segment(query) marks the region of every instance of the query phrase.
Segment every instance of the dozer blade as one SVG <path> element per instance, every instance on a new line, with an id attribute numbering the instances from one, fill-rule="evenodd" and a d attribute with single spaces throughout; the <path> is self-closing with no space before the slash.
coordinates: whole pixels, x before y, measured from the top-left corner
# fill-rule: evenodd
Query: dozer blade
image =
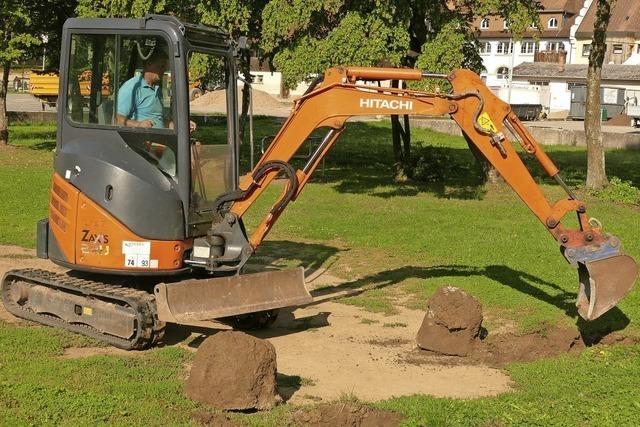
<path id="1" fill-rule="evenodd" d="M 638 275 L 638 267 L 634 259 L 627 255 L 619 254 L 607 258 L 578 263 L 580 287 L 576 305 L 580 316 L 586 320 L 594 320 L 618 304 L 621 299 L 631 291 Z"/>
<path id="2" fill-rule="evenodd" d="M 195 279 L 167 284 L 163 283 L 156 285 L 154 291 L 156 299 L 158 318 L 163 321 L 175 323 L 186 323 L 203 320 L 208 320 L 311 303 L 312 299 L 305 286 L 303 268 L 296 269 L 199 280 Z"/>

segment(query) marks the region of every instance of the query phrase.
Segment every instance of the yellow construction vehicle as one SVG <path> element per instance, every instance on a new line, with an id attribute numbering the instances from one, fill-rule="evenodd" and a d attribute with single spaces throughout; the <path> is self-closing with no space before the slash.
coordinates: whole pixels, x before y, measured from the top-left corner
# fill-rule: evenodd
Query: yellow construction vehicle
<path id="1" fill-rule="evenodd" d="M 456 70 L 445 76 L 412 69 L 341 67 L 328 69 L 294 105 L 289 117 L 251 172 L 239 177 L 236 55 L 243 46 L 218 29 L 184 23 L 173 17 L 151 15 L 141 19 L 69 19 L 63 27 L 57 143 L 47 219 L 39 221 L 37 229 L 37 254 L 71 270 L 67 275 L 29 269 L 8 271 L 1 282 L 3 305 L 16 316 L 86 334 L 126 349 L 141 349 L 161 341 L 165 322 L 179 323 L 218 318 L 237 325 L 267 326 L 281 307 L 310 304 L 313 300 L 306 288 L 302 269 L 244 274 L 244 266 L 289 203 L 298 197 L 322 160 L 341 135 L 349 117 L 376 115 L 449 115 L 460 127 L 470 145 L 499 172 L 558 244 L 563 257 L 579 272 L 578 313 L 587 320 L 595 319 L 617 304 L 634 286 L 638 272 L 636 262 L 621 250 L 621 242 L 588 217 L 585 204 L 561 180 L 558 170 L 506 103 L 497 98 L 473 71 Z M 210 56 L 217 78 L 225 76 L 228 113 L 215 122 L 220 126 L 213 139 L 197 145 L 190 136 L 188 66 L 191 54 Z M 546 172 L 566 190 L 566 197 L 555 202 L 548 201 L 518 155 L 507 135 L 507 129 L 527 153 L 538 160 Z M 243 223 L 244 215 L 277 176 L 284 177 L 283 192 L 256 229 L 249 234 Z M 445 79 L 452 85 L 451 93 L 434 93 L 367 85 L 358 82 L 394 80 L 416 81 L 425 78 Z M 302 168 L 296 169 L 289 162 L 316 129 L 326 129 L 326 135 Z M 580 227 L 571 230 L 561 223 L 566 214 L 577 214 Z"/>

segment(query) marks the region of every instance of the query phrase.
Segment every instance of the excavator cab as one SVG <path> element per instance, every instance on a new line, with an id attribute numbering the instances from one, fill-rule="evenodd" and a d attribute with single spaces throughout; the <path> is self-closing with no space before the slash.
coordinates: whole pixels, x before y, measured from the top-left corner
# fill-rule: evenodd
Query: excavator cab
<path id="1" fill-rule="evenodd" d="M 156 290 L 159 309 L 167 319 L 176 320 L 176 308 L 191 314 L 195 303 L 200 317 L 209 319 L 264 312 L 272 318 L 271 310 L 312 301 L 300 269 L 244 276 L 239 275 L 244 263 L 220 267 L 198 263 L 203 254 L 197 243 L 205 246 L 205 258 L 209 257 L 208 232 L 214 222 L 221 220 L 214 204 L 219 196 L 238 187 L 239 153 L 236 57 L 241 46 L 225 33 L 215 28 L 184 23 L 173 17 L 149 15 L 142 19 L 70 19 L 65 22 L 62 40 L 57 141 L 48 217 L 38 223 L 37 250 L 39 256 L 83 274 L 113 275 L 134 277 L 147 276 L 161 287 Z M 57 293 L 41 298 L 36 297 L 39 278 L 33 278 L 36 288 L 25 286 L 5 294 L 18 316 L 25 311 L 52 314 L 69 322 L 84 323 L 103 332 L 110 329 L 95 316 L 81 316 L 85 312 L 109 311 L 104 307 L 85 307 Z M 201 131 L 197 130 L 191 110 L 189 88 L 194 81 L 207 91 L 199 100 L 214 99 L 214 112 L 209 107 Z M 238 248 L 248 257 L 244 227 L 237 223 L 233 234 Z M 189 287 L 181 277 L 206 268 L 205 279 L 196 280 L 197 286 Z M 128 339 L 134 335 L 130 327 L 119 337 Z M 43 286 L 43 295 L 53 292 Z M 171 299 L 165 306 L 161 304 L 167 296 Z"/>
<path id="2" fill-rule="evenodd" d="M 205 235 L 213 218 L 211 206 L 217 195 L 238 185 L 237 91 L 235 60 L 236 46 L 226 34 L 213 28 L 185 24 L 172 17 L 148 16 L 142 19 L 69 19 L 64 26 L 61 69 L 57 145 L 48 231 L 44 222 L 39 237 L 39 251 L 61 265 L 92 271 L 162 274 L 184 272 L 183 254 L 189 250 L 193 237 Z M 219 124 L 219 131 L 209 135 L 201 145 L 192 140 L 188 86 L 190 68 L 200 70 L 200 78 L 213 79 L 226 103 L 213 120 Z M 141 240 L 152 242 L 141 250 L 133 242 Z"/>

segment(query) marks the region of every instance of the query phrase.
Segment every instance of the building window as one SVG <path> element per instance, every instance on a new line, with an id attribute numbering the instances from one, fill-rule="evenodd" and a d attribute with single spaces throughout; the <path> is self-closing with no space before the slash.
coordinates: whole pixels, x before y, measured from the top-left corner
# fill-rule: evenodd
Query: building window
<path id="1" fill-rule="evenodd" d="M 564 44 L 561 42 L 547 42 L 546 49 L 546 50 L 551 51 L 564 51 Z"/>
<path id="2" fill-rule="evenodd" d="M 504 67 L 499 67 L 497 70 L 497 78 L 500 79 L 508 79 L 509 75 L 509 69 L 510 68 L 502 66 Z"/>
<path id="3" fill-rule="evenodd" d="M 623 52 L 623 45 L 621 44 L 614 44 L 613 47 L 613 54 L 622 54 Z"/>
<path id="4" fill-rule="evenodd" d="M 550 18 L 548 22 L 548 27 L 549 29 L 553 29 L 558 27 L 558 20 L 555 18 Z"/>
<path id="5" fill-rule="evenodd" d="M 637 47 L 637 53 L 640 54 L 640 44 L 638 44 Z"/>
<path id="6" fill-rule="evenodd" d="M 511 42 L 499 42 L 497 45 L 496 53 L 499 54 L 509 54 L 513 53 L 513 43 Z"/>
<path id="7" fill-rule="evenodd" d="M 491 43 L 489 42 L 480 42 L 479 45 L 479 53 L 482 54 L 490 54 L 491 52 Z"/>
<path id="8" fill-rule="evenodd" d="M 521 42 L 521 53 L 524 54 L 533 54 L 537 49 L 536 50 L 536 45 L 537 44 L 532 41 Z"/>
<path id="9" fill-rule="evenodd" d="M 588 57 L 590 54 L 591 48 L 591 44 L 584 44 L 582 47 L 582 56 L 584 57 Z"/>
<path id="10" fill-rule="evenodd" d="M 503 25 L 503 29 L 505 29 L 505 30 L 509 28 L 509 24 L 507 20 L 504 20 Z"/>
<path id="11" fill-rule="evenodd" d="M 482 20 L 480 24 L 480 29 L 488 29 L 489 27 L 489 19 L 487 18 L 482 19 Z"/>
<path id="12" fill-rule="evenodd" d="M 530 85 L 537 86 L 549 86 L 549 82 L 547 81 L 529 81 Z"/>

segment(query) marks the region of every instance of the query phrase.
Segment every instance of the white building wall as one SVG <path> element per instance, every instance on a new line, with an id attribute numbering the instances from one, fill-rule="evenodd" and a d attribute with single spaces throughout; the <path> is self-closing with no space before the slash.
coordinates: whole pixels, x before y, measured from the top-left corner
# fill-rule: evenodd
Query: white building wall
<path id="1" fill-rule="evenodd" d="M 550 97 L 549 98 L 549 109 L 550 113 L 554 113 L 569 112 L 571 104 L 571 93 L 568 87 L 568 83 L 565 81 L 550 81 L 549 86 Z"/>
<path id="2" fill-rule="evenodd" d="M 254 81 L 253 85 L 254 89 L 266 92 L 273 96 L 279 97 L 280 93 L 281 82 L 282 76 L 280 72 L 270 72 L 252 71 L 250 75 L 254 76 Z M 302 96 L 309 86 L 309 84 L 304 82 L 299 84 L 296 88 L 290 91 L 290 98 Z"/>
<path id="3" fill-rule="evenodd" d="M 571 48 L 567 59 L 567 63 L 572 64 L 588 64 L 588 57 L 583 57 L 583 46 L 586 42 L 583 40 L 578 41 L 575 36 L 578 29 L 589 9 L 593 1 L 594 0 L 585 0 L 582 7 L 578 13 L 570 30 L 570 44 Z M 590 43 L 589 39 L 588 43 Z"/>
<path id="4" fill-rule="evenodd" d="M 534 53 L 522 53 L 522 46 L 523 42 L 530 42 L 534 40 L 526 40 L 514 42 L 513 54 L 503 53 L 498 55 L 497 49 L 500 42 L 508 42 L 508 39 L 492 40 L 484 39 L 479 42 L 489 42 L 491 45 L 491 53 L 480 54 L 486 71 L 482 73 L 487 85 L 491 87 L 498 87 L 508 83 L 508 79 L 502 78 L 497 73 L 499 68 L 506 67 L 510 69 L 524 62 L 534 62 Z M 544 39 L 539 41 L 539 50 L 546 50 L 550 43 L 562 43 L 565 51 L 570 51 L 571 48 L 569 39 Z"/>
<path id="5" fill-rule="evenodd" d="M 540 88 L 540 104 L 547 109 L 550 114 L 558 115 L 560 113 L 564 114 L 569 112 L 571 104 L 571 94 L 566 81 L 556 80 L 551 80 L 547 86 L 543 88 Z M 530 79 L 526 79 L 517 78 L 514 82 L 514 89 L 519 86 L 523 86 L 530 82 Z M 505 91 L 502 89 L 501 94 Z M 550 79 L 540 79 L 543 80 L 548 80 Z M 517 93 L 515 90 L 513 93 Z M 511 102 L 515 104 L 516 102 Z"/>

